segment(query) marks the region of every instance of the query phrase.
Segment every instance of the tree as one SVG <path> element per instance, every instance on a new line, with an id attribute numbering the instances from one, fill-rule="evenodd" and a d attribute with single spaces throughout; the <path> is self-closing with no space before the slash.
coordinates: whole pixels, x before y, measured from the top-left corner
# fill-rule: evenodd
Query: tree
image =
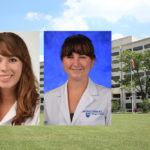
<path id="1" fill-rule="evenodd" d="M 122 86 L 120 87 L 130 91 L 131 91 L 131 62 L 130 64 L 131 57 L 134 61 L 134 64 L 135 68 L 132 68 L 132 81 L 134 89 L 141 94 L 143 100 L 148 97 L 148 94 L 150 94 L 150 76 L 146 75 L 146 72 L 149 71 L 150 71 L 150 50 L 143 51 L 145 52 L 143 53 L 137 52 L 133 51 L 133 52 L 129 50 L 124 50 L 119 57 L 119 62 L 123 63 L 122 64 L 122 68 L 118 69 L 118 71 L 120 71 L 124 72 L 124 77 L 121 79 L 117 79 L 113 80 L 116 82 L 120 82 Z"/>
<path id="2" fill-rule="evenodd" d="M 150 100 L 146 99 L 145 99 L 140 103 L 140 107 L 141 111 L 146 113 L 146 112 L 150 111 Z"/>
<path id="3" fill-rule="evenodd" d="M 115 112 L 119 111 L 120 109 L 120 105 L 119 101 L 115 100 L 117 101 L 113 101 L 112 104 L 112 111 Z"/>

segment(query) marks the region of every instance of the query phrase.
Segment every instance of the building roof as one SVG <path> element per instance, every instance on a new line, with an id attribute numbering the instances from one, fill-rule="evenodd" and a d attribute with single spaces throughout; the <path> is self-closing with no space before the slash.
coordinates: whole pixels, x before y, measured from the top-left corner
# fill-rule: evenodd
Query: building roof
<path id="1" fill-rule="evenodd" d="M 140 39 L 137 38 L 133 36 L 128 36 L 126 37 L 114 40 L 112 40 L 112 47 L 116 47 L 130 43 L 140 40 Z"/>

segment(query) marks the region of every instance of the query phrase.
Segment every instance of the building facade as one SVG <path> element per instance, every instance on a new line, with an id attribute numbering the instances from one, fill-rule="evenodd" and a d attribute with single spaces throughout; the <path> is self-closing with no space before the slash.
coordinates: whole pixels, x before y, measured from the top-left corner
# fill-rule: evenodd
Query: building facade
<path id="1" fill-rule="evenodd" d="M 114 101 L 116 100 L 120 102 L 121 108 L 122 110 L 126 110 L 130 109 L 131 111 L 132 105 L 132 96 L 131 92 L 127 92 L 125 89 L 121 89 L 120 86 L 120 84 L 113 81 L 113 79 L 122 79 L 124 76 L 126 74 L 120 71 L 116 71 L 119 69 L 117 68 L 122 68 L 122 65 L 124 65 L 120 62 L 118 62 L 118 58 L 117 56 L 121 54 L 121 52 L 125 50 L 129 50 L 139 52 L 143 52 L 146 50 L 150 49 L 150 38 L 143 39 L 141 40 L 137 38 L 132 36 L 129 36 L 127 37 L 115 40 L 112 41 L 112 100 Z M 133 103 L 134 109 L 138 107 L 138 105 L 141 101 L 141 94 L 135 91 L 133 93 Z M 146 75 L 150 75 L 150 71 L 148 71 L 147 70 Z M 140 72 L 140 74 L 144 76 L 144 72 Z"/>

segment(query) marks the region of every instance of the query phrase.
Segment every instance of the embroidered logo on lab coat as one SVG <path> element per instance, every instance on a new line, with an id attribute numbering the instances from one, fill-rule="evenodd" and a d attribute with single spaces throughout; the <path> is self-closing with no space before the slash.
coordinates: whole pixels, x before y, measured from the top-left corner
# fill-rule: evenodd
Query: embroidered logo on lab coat
<path id="1" fill-rule="evenodd" d="M 104 112 L 100 110 L 84 110 L 81 112 L 86 114 L 84 115 L 88 118 L 92 115 L 104 115 Z"/>

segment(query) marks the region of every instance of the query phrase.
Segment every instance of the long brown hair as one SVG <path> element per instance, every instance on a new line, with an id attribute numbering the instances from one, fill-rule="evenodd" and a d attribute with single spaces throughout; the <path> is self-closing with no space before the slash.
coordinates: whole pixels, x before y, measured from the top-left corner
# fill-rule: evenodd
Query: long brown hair
<path id="1" fill-rule="evenodd" d="M 12 125 L 20 125 L 25 122 L 27 118 L 32 117 L 33 117 L 34 113 L 36 107 L 39 102 L 39 95 L 38 88 L 38 84 L 33 72 L 32 68 L 31 59 L 29 54 L 28 49 L 23 39 L 14 33 L 10 32 L 2 32 L 4 33 L 0 33 L 0 54 L 4 56 L 13 56 L 11 55 L 18 57 L 22 63 L 22 73 L 19 82 L 17 83 L 16 90 L 17 107 L 16 114 L 12 121 Z M 4 46 L 1 46 L 5 44 L 6 45 L 6 49 Z"/>

